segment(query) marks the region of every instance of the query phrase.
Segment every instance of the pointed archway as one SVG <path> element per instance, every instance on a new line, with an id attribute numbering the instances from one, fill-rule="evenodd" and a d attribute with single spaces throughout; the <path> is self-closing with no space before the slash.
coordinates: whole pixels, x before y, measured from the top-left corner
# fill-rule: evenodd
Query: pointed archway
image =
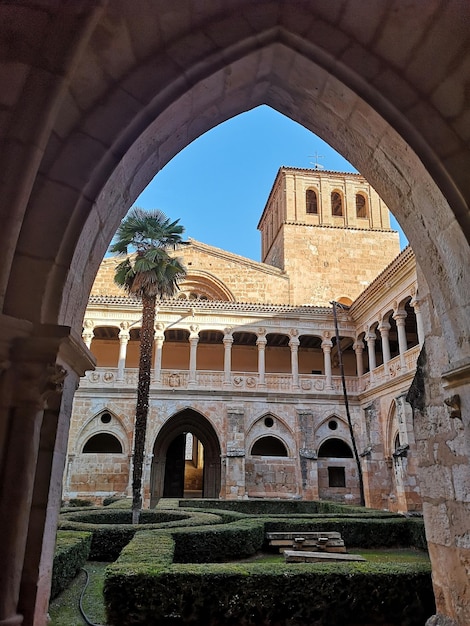
<path id="1" fill-rule="evenodd" d="M 185 463 L 186 435 L 191 432 L 195 441 L 200 442 L 204 451 L 204 457 L 202 474 L 201 495 L 206 498 L 219 498 L 221 483 L 221 452 L 219 438 L 214 428 L 207 418 L 195 410 L 188 408 L 177 413 L 166 422 L 158 434 L 154 444 L 150 488 L 152 507 L 162 497 L 184 497 L 185 489 L 184 477 Z"/>

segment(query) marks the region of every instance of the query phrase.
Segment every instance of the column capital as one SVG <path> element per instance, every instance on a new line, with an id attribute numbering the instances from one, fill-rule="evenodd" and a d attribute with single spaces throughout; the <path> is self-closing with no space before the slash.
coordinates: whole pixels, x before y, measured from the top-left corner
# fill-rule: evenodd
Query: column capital
<path id="1" fill-rule="evenodd" d="M 369 329 L 366 334 L 366 341 L 368 344 L 372 342 L 375 342 L 377 338 L 376 333 L 370 329 Z"/>
<path id="2" fill-rule="evenodd" d="M 195 339 L 198 340 L 199 338 L 199 325 L 195 324 L 193 324 L 189 326 L 190 332 L 190 341 Z"/>
<path id="3" fill-rule="evenodd" d="M 396 310 L 393 315 L 393 319 L 397 322 L 397 325 L 402 322 L 403 324 L 407 316 L 407 313 L 405 309 L 400 308 Z"/>
<path id="4" fill-rule="evenodd" d="M 387 335 L 388 335 L 389 332 L 391 328 L 390 322 L 382 321 L 378 328 L 379 331 L 382 336 Z"/>
<path id="5" fill-rule="evenodd" d="M 353 345 L 353 350 L 356 352 L 361 352 L 364 350 L 365 346 L 362 340 L 356 340 Z"/>
<path id="6" fill-rule="evenodd" d="M 291 337 L 291 339 L 289 341 L 289 345 L 291 348 L 291 350 L 297 350 L 299 346 L 300 342 L 298 338 L 299 337 Z"/>
<path id="7" fill-rule="evenodd" d="M 330 352 L 333 346 L 333 345 L 332 341 L 328 338 L 326 338 L 322 341 L 321 346 L 322 350 L 325 352 Z"/>

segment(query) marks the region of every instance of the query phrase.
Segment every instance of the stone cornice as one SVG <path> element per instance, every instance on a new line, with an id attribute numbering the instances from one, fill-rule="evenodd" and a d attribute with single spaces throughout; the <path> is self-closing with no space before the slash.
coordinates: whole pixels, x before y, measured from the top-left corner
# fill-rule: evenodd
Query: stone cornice
<path id="1" fill-rule="evenodd" d="M 288 279 L 283 270 L 265 263 L 259 262 L 224 250 L 195 240 L 190 238 L 189 240 L 190 244 L 194 249 L 216 257 L 221 258 L 248 266 L 254 269 L 254 270 L 277 276 L 283 278 Z"/>
<path id="2" fill-rule="evenodd" d="M 159 301 L 157 305 L 160 311 L 186 311 L 190 308 L 202 313 L 211 314 L 215 311 L 240 314 L 260 313 L 301 315 L 331 317 L 331 307 L 300 306 L 250 303 L 215 301 L 181 300 L 176 299 Z M 140 300 L 127 296 L 119 296 L 91 295 L 89 301 L 87 309 L 112 308 L 123 309 L 140 310 L 142 306 Z"/>

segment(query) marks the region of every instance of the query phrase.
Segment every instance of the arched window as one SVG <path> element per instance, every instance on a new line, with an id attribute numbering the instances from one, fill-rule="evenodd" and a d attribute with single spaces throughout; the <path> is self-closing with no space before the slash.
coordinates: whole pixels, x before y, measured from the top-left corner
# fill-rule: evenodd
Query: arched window
<path id="1" fill-rule="evenodd" d="M 83 449 L 83 453 L 117 453 L 119 454 L 123 452 L 121 443 L 114 435 L 107 433 L 100 433 L 91 437 L 86 443 Z"/>
<path id="2" fill-rule="evenodd" d="M 367 218 L 368 216 L 367 204 L 367 200 L 365 196 L 362 194 L 356 194 L 356 214 L 357 218 Z"/>
<path id="3" fill-rule="evenodd" d="M 266 436 L 257 440 L 254 444 L 251 450 L 251 455 L 268 456 L 272 456 L 287 457 L 288 453 L 286 448 L 282 441 L 275 437 L 271 436 Z"/>
<path id="4" fill-rule="evenodd" d="M 306 214 L 318 214 L 318 204 L 317 195 L 316 191 L 312 189 L 308 189 L 306 192 Z"/>
<path id="5" fill-rule="evenodd" d="M 336 191 L 334 191 L 331 195 L 331 203 L 332 215 L 335 216 L 342 216 L 343 212 L 342 197 L 340 193 Z"/>
<path id="6" fill-rule="evenodd" d="M 352 458 L 353 456 L 352 451 L 348 444 L 342 440 L 337 438 L 330 438 L 325 441 L 320 447 L 318 454 L 319 458 L 331 457 L 336 458 Z"/>

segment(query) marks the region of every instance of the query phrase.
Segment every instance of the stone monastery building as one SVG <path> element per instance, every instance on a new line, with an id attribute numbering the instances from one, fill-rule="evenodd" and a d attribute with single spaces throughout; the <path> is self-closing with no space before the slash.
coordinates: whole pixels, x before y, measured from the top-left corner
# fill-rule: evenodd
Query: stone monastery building
<path id="1" fill-rule="evenodd" d="M 144 473 L 144 499 L 150 507 L 161 497 L 185 497 L 330 499 L 354 503 L 360 502 L 359 480 L 345 405 L 339 359 L 343 362 L 349 410 L 362 469 L 366 505 L 396 511 L 415 511 L 421 508 L 416 478 L 416 454 L 411 407 L 406 400 L 423 340 L 415 261 L 411 248 L 399 251 L 398 233 L 390 229 L 388 208 L 362 175 L 282 167 L 278 172 L 259 223 L 262 242 L 262 263 L 193 240 L 179 252 L 188 271 L 176 298 L 161 302 L 158 311 Z M 112 282 L 117 259 L 103 260 L 91 293 L 84 321 L 83 339 L 97 359 L 97 368 L 82 377 L 74 402 L 64 484 L 65 497 L 101 498 L 115 494 L 130 495 L 141 306 Z M 336 336 L 332 302 L 336 300 L 339 342 Z"/>

